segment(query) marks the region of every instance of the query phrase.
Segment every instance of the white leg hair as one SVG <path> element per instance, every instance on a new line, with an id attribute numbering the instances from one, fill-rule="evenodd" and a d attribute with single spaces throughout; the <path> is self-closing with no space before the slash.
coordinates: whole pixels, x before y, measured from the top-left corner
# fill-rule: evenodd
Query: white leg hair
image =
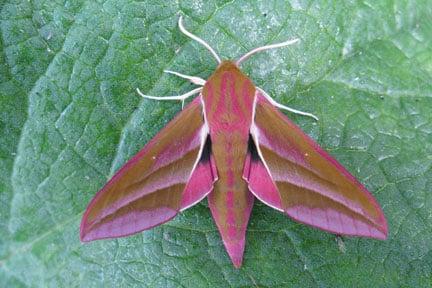
<path id="1" fill-rule="evenodd" d="M 172 74 L 184 79 L 186 79 L 193 83 L 193 84 L 201 86 L 204 86 L 206 82 L 205 80 L 199 77 L 186 75 L 178 72 L 168 70 L 164 70 L 165 73 Z"/>
<path id="2" fill-rule="evenodd" d="M 200 87 L 181 95 L 167 96 L 161 96 L 163 97 L 157 96 L 152 96 L 143 94 L 139 89 L 139 88 L 136 89 L 138 94 L 142 97 L 148 99 L 159 100 L 164 101 L 169 100 L 173 100 L 182 101 L 182 108 L 184 107 L 184 103 L 185 99 L 194 95 L 202 91 L 202 87 Z"/>
<path id="3" fill-rule="evenodd" d="M 221 59 L 220 58 L 210 45 L 207 43 L 202 39 L 197 36 L 186 30 L 183 24 L 183 19 L 181 15 L 179 18 L 178 24 L 179 28 L 183 34 L 184 33 L 187 36 L 203 45 L 214 57 L 217 61 L 219 63 L 221 63 Z"/>
<path id="4" fill-rule="evenodd" d="M 310 113 L 305 112 L 294 109 L 284 105 L 277 102 L 262 89 L 258 87 L 256 87 L 267 99 L 268 100 L 275 106 L 281 109 L 286 110 L 293 113 L 305 116 L 311 117 L 318 121 L 319 119 L 318 117 Z"/>
<path id="5" fill-rule="evenodd" d="M 237 66 L 238 66 L 243 62 L 249 58 L 251 56 L 256 53 L 267 50 L 277 48 L 288 46 L 292 44 L 296 43 L 301 40 L 297 38 L 295 39 L 294 39 L 279 43 L 267 45 L 259 47 L 256 48 L 250 51 L 241 57 L 236 61 Z"/>

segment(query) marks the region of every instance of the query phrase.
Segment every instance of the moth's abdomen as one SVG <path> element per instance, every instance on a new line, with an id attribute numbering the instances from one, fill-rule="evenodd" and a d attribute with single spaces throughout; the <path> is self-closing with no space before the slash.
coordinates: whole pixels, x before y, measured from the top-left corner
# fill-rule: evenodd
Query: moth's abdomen
<path id="1" fill-rule="evenodd" d="M 226 248 L 236 268 L 240 266 L 245 244 L 245 234 L 250 214 L 253 204 L 253 195 L 249 192 L 247 184 L 242 177 L 242 173 L 248 147 L 244 145 L 243 136 L 237 132 L 231 133 L 219 134 L 214 137 L 217 144 L 213 151 L 215 157 L 219 178 L 216 182 L 213 191 L 209 194 L 208 199 L 209 205 L 214 219 L 223 239 Z"/>

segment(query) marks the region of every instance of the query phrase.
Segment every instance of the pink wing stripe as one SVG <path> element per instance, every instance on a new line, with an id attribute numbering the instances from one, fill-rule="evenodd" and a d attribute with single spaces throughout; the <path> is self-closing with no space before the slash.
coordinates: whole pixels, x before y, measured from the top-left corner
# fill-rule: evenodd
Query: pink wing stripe
<path id="1" fill-rule="evenodd" d="M 335 210 L 329 209 L 309 208 L 305 206 L 300 205 L 291 207 L 286 210 L 287 215 L 298 222 L 316 227 L 331 233 L 352 236 L 361 236 L 370 237 L 382 240 L 387 239 L 387 234 L 379 230 L 372 226 L 348 216 Z"/>
<path id="2" fill-rule="evenodd" d="M 217 179 L 217 172 L 213 157 L 210 155 L 209 159 L 204 160 L 199 162 L 192 175 L 183 193 L 181 205 L 181 209 L 182 211 L 198 203 L 213 190 L 214 183 Z"/>
<path id="3" fill-rule="evenodd" d="M 266 168 L 260 159 L 252 159 L 251 153 L 248 153 L 243 174 L 243 178 L 248 182 L 248 186 L 252 194 L 256 197 L 262 202 L 271 207 L 280 211 L 284 211 L 279 193 L 273 181 Z"/>
<path id="4" fill-rule="evenodd" d="M 168 207 L 161 207 L 153 210 L 135 210 L 127 214 L 117 216 L 110 221 L 102 224 L 96 229 L 90 230 L 82 237 L 81 241 L 86 242 L 99 239 L 128 236 L 144 230 L 149 229 L 167 222 L 176 216 L 178 212 Z"/>
<path id="5" fill-rule="evenodd" d="M 97 221 L 104 218 L 108 217 L 113 214 L 120 210 L 124 207 L 134 202 L 138 201 L 142 198 L 153 193 L 157 193 L 162 190 L 167 189 L 185 181 L 190 175 L 190 171 L 178 169 L 173 172 L 171 171 L 161 171 L 155 175 L 151 174 L 148 176 L 158 176 L 153 178 L 149 177 L 147 181 L 145 181 L 144 185 L 141 183 L 137 183 L 134 193 L 130 193 L 127 197 L 124 197 L 115 202 L 110 206 L 106 207 L 94 221 Z M 155 210 L 151 216 L 155 215 L 157 219 L 158 216 Z M 153 226 L 149 223 L 143 226 Z M 149 216 L 143 219 L 149 220 Z M 130 187 L 133 187 L 133 183 L 131 183 Z M 144 224 L 148 221 L 143 221 Z M 166 216 L 170 219 L 170 216 Z M 154 220 L 150 220 L 151 223 Z"/>

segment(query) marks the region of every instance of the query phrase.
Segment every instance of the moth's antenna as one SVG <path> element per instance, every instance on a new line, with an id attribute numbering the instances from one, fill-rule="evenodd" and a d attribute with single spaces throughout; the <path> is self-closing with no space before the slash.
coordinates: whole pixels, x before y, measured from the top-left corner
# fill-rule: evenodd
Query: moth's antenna
<path id="1" fill-rule="evenodd" d="M 259 52 L 271 49 L 283 47 L 296 43 L 301 40 L 297 38 L 295 39 L 289 40 L 284 42 L 273 44 L 259 47 L 252 50 L 247 53 L 241 57 L 236 61 L 237 66 L 239 66 L 242 62 L 246 60 L 252 55 Z"/>
<path id="2" fill-rule="evenodd" d="M 221 59 L 220 58 L 208 43 L 207 43 L 203 40 L 197 36 L 186 30 L 184 26 L 183 25 L 183 20 L 181 15 L 178 22 L 179 29 L 181 30 L 182 34 L 183 33 L 187 36 L 203 45 L 214 57 L 217 61 L 219 63 L 221 63 Z"/>

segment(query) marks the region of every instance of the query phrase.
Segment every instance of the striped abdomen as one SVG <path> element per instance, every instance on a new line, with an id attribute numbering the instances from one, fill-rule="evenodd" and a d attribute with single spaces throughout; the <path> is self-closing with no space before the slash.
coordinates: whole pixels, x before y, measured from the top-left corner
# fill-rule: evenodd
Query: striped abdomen
<path id="1" fill-rule="evenodd" d="M 215 72 L 208 80 L 202 93 L 207 121 L 210 131 L 212 153 L 215 160 L 219 178 L 215 184 L 213 192 L 209 196 L 209 205 L 228 252 L 235 265 L 240 265 L 244 248 L 246 229 L 253 203 L 253 196 L 248 190 L 247 184 L 242 177 L 245 161 L 248 151 L 249 130 L 251 125 L 253 104 L 255 93 L 255 87 L 247 77 L 231 61 L 222 63 Z"/>

